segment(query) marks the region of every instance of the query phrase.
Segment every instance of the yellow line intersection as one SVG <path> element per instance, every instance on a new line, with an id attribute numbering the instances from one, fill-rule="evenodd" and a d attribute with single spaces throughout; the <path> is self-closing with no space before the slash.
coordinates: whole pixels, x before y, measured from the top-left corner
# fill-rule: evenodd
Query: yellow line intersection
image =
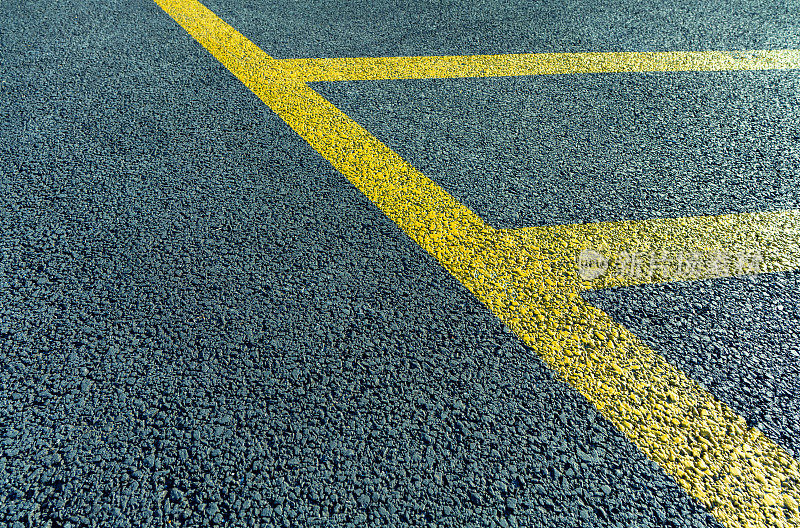
<path id="1" fill-rule="evenodd" d="M 601 413 L 727 527 L 800 526 L 800 466 L 784 449 L 747 424 L 743 419 L 601 311 L 585 303 L 579 294 L 586 289 L 673 280 L 668 277 L 605 276 L 583 281 L 576 275 L 576 258 L 583 249 L 598 248 L 610 254 L 639 249 L 712 253 L 716 251 L 760 252 L 765 262 L 762 271 L 780 271 L 800 268 L 800 211 L 791 211 L 501 230 L 490 226 L 307 85 L 311 81 L 427 78 L 608 72 L 753 70 L 800 68 L 800 51 L 538 54 L 500 56 L 274 60 L 195 0 L 154 0 L 161 7 L 418 244 L 430 253 L 546 362 L 599 409 Z M 692 279 L 713 278 L 714 274 L 700 273 Z"/>

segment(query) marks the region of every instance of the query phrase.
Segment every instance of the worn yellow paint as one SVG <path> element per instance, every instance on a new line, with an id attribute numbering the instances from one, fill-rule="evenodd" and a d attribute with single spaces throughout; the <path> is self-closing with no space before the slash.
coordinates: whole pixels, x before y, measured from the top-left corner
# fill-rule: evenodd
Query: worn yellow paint
<path id="1" fill-rule="evenodd" d="M 304 82 L 325 81 L 444 78 L 515 76 L 558 74 L 627 72 L 705 71 L 800 69 L 800 50 L 753 50 L 747 51 L 611 52 L 514 54 L 494 55 L 398 57 L 284 59 L 278 62 L 289 71 L 292 78 Z"/>
<path id="2" fill-rule="evenodd" d="M 746 247 L 756 247 L 776 257 L 771 269 L 794 269 L 797 260 L 780 261 L 787 247 L 780 235 L 788 231 L 796 241 L 797 213 L 782 213 L 642 222 L 495 230 L 304 83 L 310 78 L 291 62 L 274 60 L 194 0 L 155 0 L 158 4 L 411 237 L 469 289 L 567 381 L 575 387 L 649 457 L 657 463 L 725 525 L 732 527 L 794 526 L 800 524 L 796 506 L 800 501 L 800 469 L 796 460 L 757 430 L 746 426 L 744 420 L 602 312 L 584 302 L 579 293 L 591 284 L 582 283 L 576 276 L 574 259 L 580 249 L 592 244 L 620 247 L 637 243 L 640 235 L 655 243 L 701 247 L 744 235 Z"/>

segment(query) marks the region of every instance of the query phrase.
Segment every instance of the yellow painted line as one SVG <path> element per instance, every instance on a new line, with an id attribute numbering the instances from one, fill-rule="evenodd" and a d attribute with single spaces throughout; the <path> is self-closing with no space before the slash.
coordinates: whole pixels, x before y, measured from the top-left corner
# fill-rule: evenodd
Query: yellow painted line
<path id="1" fill-rule="evenodd" d="M 703 280 L 743 274 L 779 272 L 800 269 L 800 211 L 774 211 L 695 217 L 609 222 L 521 229 L 527 237 L 542 239 L 547 236 L 540 232 L 557 233 L 559 240 L 569 240 L 569 248 L 563 257 L 578 267 L 577 258 L 583 250 L 591 249 L 608 259 L 608 271 L 595 279 L 582 281 L 583 288 L 590 289 L 648 284 L 686 280 Z"/>
<path id="2" fill-rule="evenodd" d="M 751 50 L 745 51 L 647 52 L 604 52 L 515 54 L 493 55 L 393 57 L 284 59 L 279 62 L 295 80 L 308 82 L 325 81 L 489 77 L 614 72 L 662 72 L 796 69 L 800 68 L 800 50 Z"/>
<path id="3" fill-rule="evenodd" d="M 163 8 L 292 128 L 373 201 L 396 224 L 466 286 L 546 362 L 594 404 L 612 423 L 725 525 L 731 527 L 795 526 L 800 524 L 800 469 L 796 460 L 757 430 L 746 426 L 744 420 L 602 312 L 584 303 L 579 294 L 584 287 L 576 277 L 574 259 L 566 257 L 582 245 L 581 226 L 496 231 L 301 81 L 305 77 L 286 70 L 286 61 L 275 61 L 194 0 L 154 0 Z"/>
<path id="4" fill-rule="evenodd" d="M 703 503 L 718 520 L 728 527 L 797 526 L 800 520 L 796 506 L 800 500 L 800 467 L 788 452 L 754 428 L 749 428 L 741 417 L 671 365 L 622 326 L 580 298 L 581 285 L 575 276 L 575 261 L 563 256 L 573 253 L 581 244 L 569 229 L 500 231 L 498 244 L 500 264 L 488 269 L 488 279 L 472 289 L 510 328 L 539 353 L 545 362 L 576 388 L 650 458 L 655 461 L 691 495 Z M 539 263 L 532 273 L 526 262 Z M 503 286 L 491 288 L 491 280 Z"/>

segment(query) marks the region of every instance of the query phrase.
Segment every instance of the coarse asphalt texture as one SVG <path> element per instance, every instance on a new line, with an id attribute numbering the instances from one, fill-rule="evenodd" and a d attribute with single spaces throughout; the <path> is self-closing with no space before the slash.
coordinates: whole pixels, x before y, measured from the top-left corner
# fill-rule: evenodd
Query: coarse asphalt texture
<path id="1" fill-rule="evenodd" d="M 31 1 L 0 4 L 3 63 L 0 83 L 0 524 L 16 527 L 139 526 L 718 526 L 710 515 L 549 369 L 473 297 L 151 1 Z M 314 88 L 498 228 L 798 207 L 797 71 L 558 78 L 319 83 Z M 505 3 L 213 2 L 205 4 L 275 58 L 571 51 L 800 48 L 800 11 L 789 3 L 749 2 Z M 584 295 L 795 455 L 800 452 L 798 273 L 589 292 Z M 606 130 L 618 125 L 617 156 L 636 160 L 618 165 L 649 186 L 619 185 L 594 134 L 552 136 L 547 129 Z M 566 125 L 560 98 L 580 107 Z M 549 161 L 561 154 L 573 164 L 559 172 Z"/>

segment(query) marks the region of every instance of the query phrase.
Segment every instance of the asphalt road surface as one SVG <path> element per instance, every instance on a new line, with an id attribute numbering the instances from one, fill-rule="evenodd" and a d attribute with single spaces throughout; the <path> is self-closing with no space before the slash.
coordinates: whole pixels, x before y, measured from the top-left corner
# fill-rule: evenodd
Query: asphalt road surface
<path id="1" fill-rule="evenodd" d="M 674 471 L 670 460 L 657 460 L 584 389 L 554 369 L 544 348 L 527 339 L 439 256 L 411 235 L 276 111 L 153 1 L 3 0 L 0 11 L 0 525 L 16 528 L 99 526 L 550 526 L 677 527 L 745 526 L 766 505 L 777 508 L 787 527 L 796 526 L 800 446 L 800 276 L 793 265 L 741 276 L 658 282 L 583 291 L 580 295 L 766 438 L 782 455 L 753 465 L 774 472 L 778 491 L 738 520 Z M 800 195 L 800 65 L 780 69 L 363 80 L 309 83 L 312 88 L 492 227 L 505 229 L 797 210 Z M 800 49 L 800 2 L 653 2 L 315 2 L 212 0 L 204 5 L 275 59 L 546 53 Z M 796 262 L 800 248 L 792 241 L 782 250 Z M 797 231 L 786 228 L 776 238 L 797 241 Z M 767 514 L 757 526 L 781 525 Z"/>

